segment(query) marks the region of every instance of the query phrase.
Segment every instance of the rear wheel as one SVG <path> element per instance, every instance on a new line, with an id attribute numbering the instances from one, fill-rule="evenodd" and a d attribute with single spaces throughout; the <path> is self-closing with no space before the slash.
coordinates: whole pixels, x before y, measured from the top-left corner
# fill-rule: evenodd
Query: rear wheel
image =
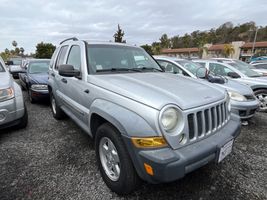
<path id="1" fill-rule="evenodd" d="M 120 135 L 119 131 L 110 124 L 109 123 L 105 123 L 98 128 L 95 139 L 95 147 L 97 159 L 101 174 L 103 179 L 106 184 L 110 189 L 118 194 L 127 194 L 131 192 L 139 185 L 140 179 L 137 174 L 131 160 L 129 155 Z"/>
<path id="2" fill-rule="evenodd" d="M 261 90 L 256 90 L 254 93 L 257 98 L 260 102 L 259 112 L 260 111 L 261 112 L 267 112 L 267 89 L 259 89 Z"/>
<path id="3" fill-rule="evenodd" d="M 52 113 L 54 118 L 58 120 L 63 119 L 65 117 L 65 113 L 62 110 L 58 105 L 56 100 L 52 92 L 50 94 L 50 101 Z"/>

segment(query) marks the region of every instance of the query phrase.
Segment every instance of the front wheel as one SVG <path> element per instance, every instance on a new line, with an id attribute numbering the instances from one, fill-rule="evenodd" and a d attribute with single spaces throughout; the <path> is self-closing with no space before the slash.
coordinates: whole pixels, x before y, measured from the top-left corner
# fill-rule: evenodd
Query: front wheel
<path id="1" fill-rule="evenodd" d="M 101 174 L 104 181 L 109 188 L 113 191 L 120 195 L 127 194 L 133 191 L 137 187 L 140 180 L 136 172 L 129 155 L 120 135 L 119 131 L 110 124 L 109 123 L 105 123 L 98 128 L 95 139 L 95 147 L 97 159 Z"/>
<path id="2" fill-rule="evenodd" d="M 25 103 L 24 106 L 24 114 L 22 118 L 21 117 L 20 121 L 18 125 L 18 128 L 25 128 L 27 126 L 28 122 L 28 114 L 27 109 Z"/>
<path id="3" fill-rule="evenodd" d="M 257 98 L 260 102 L 260 104 L 259 111 L 262 112 L 267 112 L 267 89 L 263 89 L 259 90 L 256 90 L 254 93 Z"/>
<path id="4" fill-rule="evenodd" d="M 63 119 L 65 117 L 65 113 L 62 110 L 58 105 L 56 100 L 52 92 L 50 94 L 50 101 L 52 113 L 54 118 L 58 120 Z"/>

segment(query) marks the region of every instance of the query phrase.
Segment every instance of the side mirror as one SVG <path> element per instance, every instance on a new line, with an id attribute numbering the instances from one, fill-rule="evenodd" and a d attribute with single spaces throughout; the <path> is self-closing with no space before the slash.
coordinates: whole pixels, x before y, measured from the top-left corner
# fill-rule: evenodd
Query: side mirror
<path id="1" fill-rule="evenodd" d="M 240 78 L 241 76 L 235 72 L 228 72 L 227 75 L 228 76 L 232 78 Z"/>
<path id="2" fill-rule="evenodd" d="M 59 75 L 67 77 L 79 77 L 80 75 L 80 71 L 75 69 L 73 69 L 75 68 L 71 65 L 63 64 L 65 65 L 60 65 L 59 68 Z"/>
<path id="3" fill-rule="evenodd" d="M 207 80 L 212 83 L 224 84 L 225 83 L 225 79 L 223 77 L 215 76 L 208 74 L 207 76 Z"/>

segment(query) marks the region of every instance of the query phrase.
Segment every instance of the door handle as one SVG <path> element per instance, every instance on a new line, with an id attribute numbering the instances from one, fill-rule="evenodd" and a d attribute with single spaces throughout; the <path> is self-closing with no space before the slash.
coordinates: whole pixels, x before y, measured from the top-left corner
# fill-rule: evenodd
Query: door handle
<path id="1" fill-rule="evenodd" d="M 67 83 L 67 80 L 64 78 L 63 78 L 60 80 L 64 83 Z"/>
<path id="2" fill-rule="evenodd" d="M 88 94 L 90 92 L 89 89 L 87 89 L 85 90 L 83 91 Z"/>

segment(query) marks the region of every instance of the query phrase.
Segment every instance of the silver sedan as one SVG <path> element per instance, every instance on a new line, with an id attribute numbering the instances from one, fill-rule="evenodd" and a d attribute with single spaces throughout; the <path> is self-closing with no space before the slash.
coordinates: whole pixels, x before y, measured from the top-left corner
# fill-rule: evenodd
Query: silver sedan
<path id="1" fill-rule="evenodd" d="M 7 70 L 4 63 L 3 59 L 0 56 L 0 109 L 0 129 L 3 129 L 11 126 L 15 126 L 19 128 L 23 128 L 27 126 L 28 119 L 27 110 L 25 106 L 21 89 L 19 85 L 15 82 L 10 74 Z"/>

